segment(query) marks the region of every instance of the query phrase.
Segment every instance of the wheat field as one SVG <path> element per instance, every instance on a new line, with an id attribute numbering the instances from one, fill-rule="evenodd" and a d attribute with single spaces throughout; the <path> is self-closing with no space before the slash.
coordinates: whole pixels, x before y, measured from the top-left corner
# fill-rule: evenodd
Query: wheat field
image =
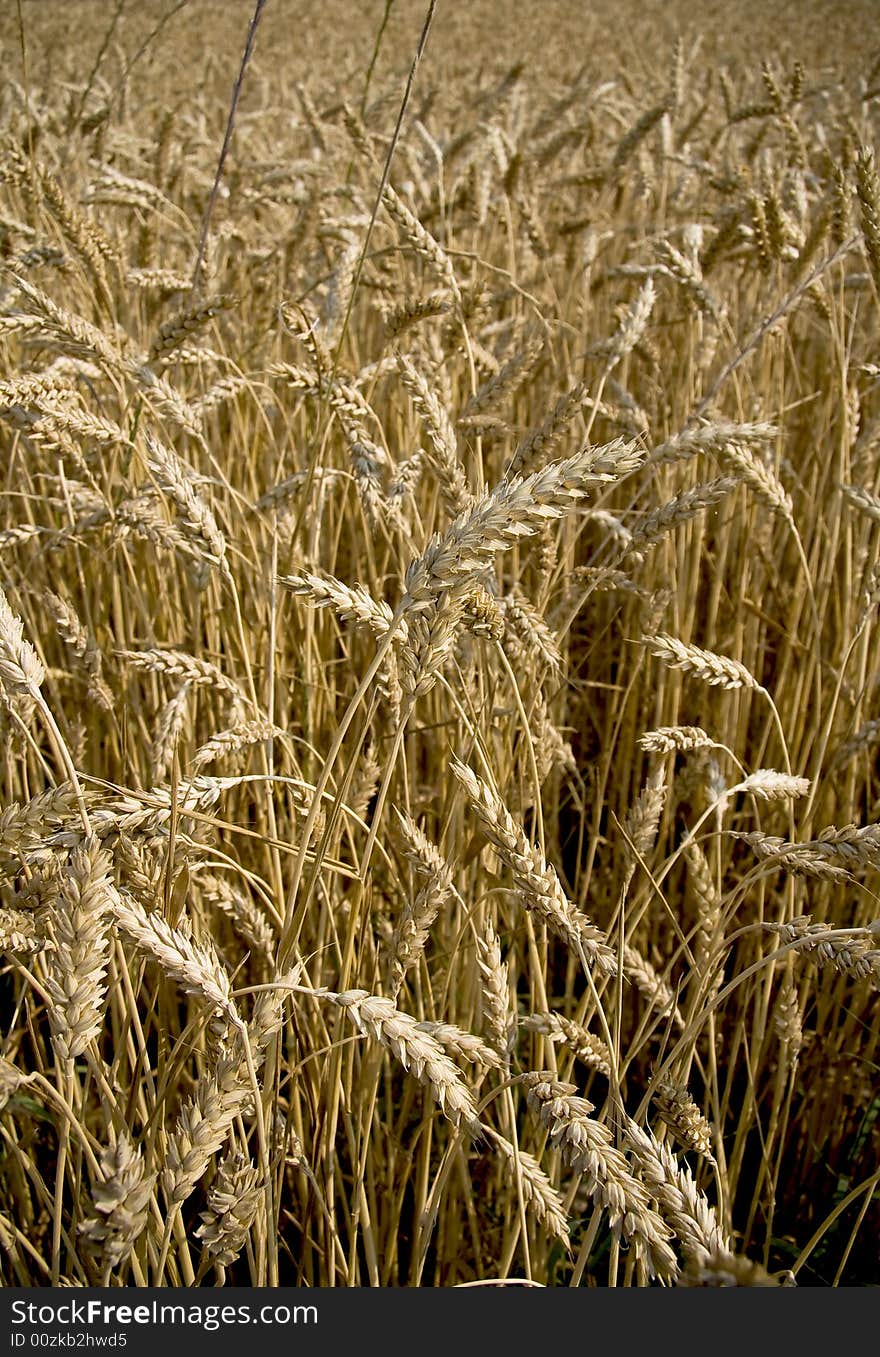
<path id="1" fill-rule="evenodd" d="M 872 4 L 473 4 L 421 0 L 110 3 L 15 0 L 0 17 L 0 468 L 0 1277 L 4 1286 L 455 1286 L 517 1279 L 547 1286 L 876 1286 L 880 1224 L 880 700 L 880 53 L 866 42 Z"/>

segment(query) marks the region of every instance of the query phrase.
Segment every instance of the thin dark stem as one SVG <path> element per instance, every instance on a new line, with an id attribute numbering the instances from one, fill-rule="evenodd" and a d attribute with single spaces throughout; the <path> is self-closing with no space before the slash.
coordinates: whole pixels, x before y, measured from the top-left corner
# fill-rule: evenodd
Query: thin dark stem
<path id="1" fill-rule="evenodd" d="M 117 0 L 117 4 L 111 20 L 95 58 L 93 66 L 83 89 L 76 111 L 71 120 L 71 128 L 75 127 L 82 117 L 87 101 L 102 61 L 115 31 L 126 0 Z"/>
<path id="2" fill-rule="evenodd" d="M 384 164 L 381 178 L 365 238 L 358 262 L 344 318 L 334 356 L 334 376 L 350 320 L 354 301 L 384 192 L 389 177 L 391 164 L 409 102 L 418 65 L 424 52 L 438 0 L 429 0 L 425 19 L 417 48 L 412 61 L 398 115 Z"/>
<path id="3" fill-rule="evenodd" d="M 204 213 L 195 264 L 192 277 L 192 292 L 198 292 L 203 256 L 211 219 L 225 163 L 233 134 L 235 114 L 243 85 L 245 72 L 251 57 L 257 30 L 266 0 L 257 0 L 249 26 L 247 38 L 237 78 L 234 86 L 221 150 L 211 191 Z"/>
<path id="4" fill-rule="evenodd" d="M 25 94 L 25 104 L 27 115 L 27 146 L 33 191 L 36 200 L 38 192 L 34 160 L 34 136 L 33 121 L 31 113 L 31 100 L 29 68 L 27 46 L 21 0 L 17 0 L 17 11 L 18 27 L 22 66 L 22 77 Z"/>
<path id="5" fill-rule="evenodd" d="M 162 16 L 140 45 L 131 60 L 126 63 L 123 73 L 110 101 L 112 108 L 123 91 L 126 83 L 133 68 L 147 51 L 152 43 L 162 30 L 175 15 L 189 4 L 191 0 L 179 0 L 176 4 Z"/>
<path id="6" fill-rule="evenodd" d="M 21 0 L 17 0 L 17 13 L 19 40 L 22 64 L 23 82 L 28 103 L 27 110 L 30 118 L 30 105 L 29 72 L 27 50 Z"/>
<path id="7" fill-rule="evenodd" d="M 383 38 L 394 2 L 394 0 L 385 0 L 385 10 L 377 34 L 373 51 L 366 75 L 360 108 L 361 116 L 365 113 L 369 88 L 374 72 Z"/>

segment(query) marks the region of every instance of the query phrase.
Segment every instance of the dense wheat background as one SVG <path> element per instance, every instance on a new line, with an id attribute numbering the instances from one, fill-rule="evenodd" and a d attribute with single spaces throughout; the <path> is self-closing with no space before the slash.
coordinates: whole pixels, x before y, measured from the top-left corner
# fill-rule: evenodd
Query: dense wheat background
<path id="1" fill-rule="evenodd" d="M 869 46 L 873 4 L 438 3 L 397 137 L 394 131 L 427 9 L 416 0 L 265 4 L 215 202 L 207 211 L 253 4 L 22 2 L 3 5 L 0 113 L 0 939 L 0 1274 L 5 1285 L 452 1285 L 514 1277 L 549 1285 L 873 1285 L 878 1270 L 880 734 L 880 193 L 877 170 L 880 53 Z"/>

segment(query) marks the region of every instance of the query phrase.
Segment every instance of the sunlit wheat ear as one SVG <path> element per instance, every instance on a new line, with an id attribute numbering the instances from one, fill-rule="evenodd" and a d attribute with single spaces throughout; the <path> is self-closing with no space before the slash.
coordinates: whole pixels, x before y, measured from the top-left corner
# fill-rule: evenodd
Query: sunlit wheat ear
<path id="1" fill-rule="evenodd" d="M 500 601 L 500 610 L 504 626 L 506 652 L 515 663 L 521 659 L 527 663 L 536 661 L 540 664 L 545 665 L 554 673 L 561 672 L 563 660 L 559 645 L 550 627 L 541 613 L 518 588 Z"/>
<path id="2" fill-rule="evenodd" d="M 0 684 L 7 695 L 35 699 L 44 679 L 44 669 L 31 643 L 24 638 L 22 620 L 12 611 L 4 590 L 0 586 Z"/>
<path id="3" fill-rule="evenodd" d="M 746 445 L 730 442 L 717 454 L 722 463 L 747 485 L 761 502 L 792 526 L 794 521 L 792 500 L 773 470 L 759 455 Z"/>
<path id="4" fill-rule="evenodd" d="M 244 698 L 240 688 L 215 665 L 206 659 L 192 656 L 180 650 L 165 650 L 146 649 L 136 651 L 120 650 L 115 653 L 128 664 L 149 672 L 166 674 L 193 686 L 213 686 L 242 703 Z"/>
<path id="5" fill-rule="evenodd" d="M 487 1039 L 494 1050 L 501 1056 L 508 1056 L 515 1025 L 515 1018 L 511 1010 L 509 966 L 502 958 L 500 943 L 492 923 L 487 921 L 481 934 L 477 940 L 477 962 L 481 976 L 482 1024 Z"/>
<path id="6" fill-rule="evenodd" d="M 728 1250 L 728 1240 L 717 1218 L 715 1210 L 697 1187 L 689 1166 L 675 1157 L 668 1145 L 659 1143 L 651 1131 L 628 1120 L 625 1132 L 625 1143 L 632 1152 L 641 1177 L 657 1202 L 661 1215 L 673 1231 L 686 1260 L 698 1263 L 713 1253 Z"/>
<path id="7" fill-rule="evenodd" d="M 367 818 L 370 805 L 379 788 L 382 771 L 376 756 L 376 747 L 371 744 L 365 750 L 354 778 L 349 789 L 348 801 L 353 815 L 362 820 Z"/>
<path id="8" fill-rule="evenodd" d="M 568 392 L 559 398 L 549 416 L 537 427 L 529 432 L 515 449 L 507 474 L 526 474 L 537 464 L 545 462 L 563 437 L 566 431 L 583 408 L 588 395 L 588 389 L 584 383 L 579 382 Z"/>
<path id="9" fill-rule="evenodd" d="M 170 1206 L 178 1205 L 187 1199 L 226 1140 L 233 1124 L 242 1111 L 250 1095 L 246 1074 L 236 1060 L 219 1062 L 215 1069 L 200 1079 L 192 1096 L 183 1103 L 176 1122 L 168 1137 L 167 1148 L 160 1179 Z"/>
<path id="10" fill-rule="evenodd" d="M 877 171 L 875 154 L 872 147 L 862 146 L 856 158 L 856 182 L 860 208 L 865 252 L 876 292 L 880 295 L 880 178 Z"/>
<path id="11" fill-rule="evenodd" d="M 693 456 L 701 452 L 720 454 L 731 444 L 749 447 L 762 447 L 778 437 L 780 431 L 778 426 L 768 422 L 735 423 L 717 418 L 706 424 L 690 426 L 663 443 L 656 446 L 650 453 L 649 461 L 672 461 Z"/>
<path id="12" fill-rule="evenodd" d="M 703 849 L 697 841 L 691 838 L 684 843 L 684 854 L 688 867 L 688 878 L 694 894 L 697 910 L 697 932 L 695 954 L 698 968 L 701 974 L 705 975 L 714 948 L 717 944 L 722 915 L 722 899 Z"/>
<path id="13" fill-rule="evenodd" d="M 438 280 L 443 283 L 452 298 L 460 301 L 460 290 L 450 258 L 437 241 L 405 203 L 391 185 L 387 183 L 383 192 L 383 203 L 398 227 L 405 241 L 425 262 Z"/>
<path id="14" fill-rule="evenodd" d="M 118 372 L 124 368 L 127 356 L 125 343 L 119 344 L 120 336 L 116 333 L 112 344 L 101 329 L 57 304 L 52 298 L 19 275 L 16 280 L 16 287 L 28 312 L 39 316 L 45 328 L 51 331 L 57 341 L 67 352 L 93 360 L 110 372 Z"/>
<path id="15" fill-rule="evenodd" d="M 429 931 L 449 893 L 449 886 L 439 878 L 433 882 L 428 882 L 409 903 L 404 906 L 392 937 L 390 947 L 392 955 L 392 987 L 394 994 L 398 991 L 408 970 L 418 962 L 428 940 Z"/>
<path id="16" fill-rule="evenodd" d="M 712 1127 L 697 1107 L 687 1089 L 666 1076 L 658 1083 L 655 1096 L 655 1108 L 659 1117 L 672 1131 L 676 1139 L 686 1148 L 694 1151 L 714 1163 L 712 1151 L 713 1135 Z"/>
<path id="17" fill-rule="evenodd" d="M 465 513 L 474 504 L 474 497 L 469 487 L 465 471 L 458 457 L 455 429 L 438 396 L 431 388 L 426 379 L 408 356 L 401 354 L 397 359 L 402 380 L 424 425 L 429 444 L 425 454 L 437 479 L 447 510 L 454 515 Z"/>
<path id="18" fill-rule="evenodd" d="M 32 913 L 17 909 L 0 908 L 0 951 L 19 954 L 24 956 L 33 955 L 44 950 L 51 943 L 41 923 Z"/>
<path id="19" fill-rule="evenodd" d="M 263 910 L 241 889 L 237 889 L 224 879 L 208 874 L 200 874 L 197 880 L 200 893 L 206 904 L 214 907 L 229 918 L 234 929 L 256 956 L 268 964 L 272 962 L 277 940 L 272 925 Z"/>
<path id="20" fill-rule="evenodd" d="M 148 465 L 163 492 L 171 498 L 177 509 L 180 527 L 209 564 L 215 566 L 224 574 L 230 573 L 226 557 L 226 541 L 204 496 L 200 495 L 187 466 L 177 454 L 154 438 L 147 436 Z"/>
<path id="21" fill-rule="evenodd" d="M 701 313 L 707 326 L 710 355 L 714 353 L 717 324 L 725 318 L 725 307 L 718 301 L 704 281 L 702 269 L 698 258 L 689 259 L 668 241 L 660 241 L 657 246 L 657 253 L 664 271 L 682 290 L 693 307 Z M 701 353 L 702 362 L 706 361 Z"/>
<path id="22" fill-rule="evenodd" d="M 189 691 L 189 683 L 183 683 L 178 690 L 165 704 L 159 714 L 154 734 L 150 757 L 150 780 L 157 784 L 165 777 L 171 765 L 175 749 L 187 718 Z"/>
<path id="23" fill-rule="evenodd" d="M 710 685 L 723 687 L 728 689 L 745 688 L 757 691 L 760 686 L 742 662 L 681 641 L 667 634 L 659 633 L 654 636 L 644 636 L 641 641 L 651 653 L 669 666 L 683 671 Z"/>
<path id="24" fill-rule="evenodd" d="M 502 1064 L 502 1059 L 498 1052 L 476 1035 L 454 1024 L 434 1021 L 423 1020 L 417 1023 L 417 1030 L 431 1036 L 449 1054 L 457 1059 L 488 1068 L 496 1068 Z"/>
<path id="25" fill-rule="evenodd" d="M 821 966 L 828 966 L 857 980 L 867 981 L 875 990 L 880 990 L 880 921 L 872 927 L 836 929 L 826 924 L 813 923 L 809 915 L 802 915 L 784 924 L 764 924 L 765 928 L 777 934 L 782 942 L 792 944 L 795 951 L 809 956 Z"/>
<path id="26" fill-rule="evenodd" d="M 539 333 L 533 333 L 525 338 L 517 347 L 511 356 L 469 399 L 459 415 L 458 423 L 466 427 L 470 424 L 478 428 L 481 416 L 494 409 L 513 396 L 517 388 L 527 377 L 538 362 L 544 347 L 544 337 Z"/>
<path id="27" fill-rule="evenodd" d="M 50 1020 L 56 1053 L 64 1060 L 72 1060 L 82 1054 L 101 1031 L 106 1000 L 106 974 L 109 957 L 111 920 L 120 898 L 110 878 L 111 860 L 96 838 L 92 837 L 73 850 L 61 877 L 59 890 L 51 908 L 49 928 L 53 943 L 50 972 L 46 984 L 50 1000 Z"/>
<path id="28" fill-rule="evenodd" d="M 395 1055 L 401 1063 L 418 1081 L 427 1085 L 444 1114 L 456 1125 L 461 1124 L 473 1135 L 479 1134 L 480 1126 L 472 1093 L 464 1082 L 460 1072 L 438 1040 L 420 1027 L 415 1019 L 398 1009 L 391 1000 L 372 995 L 361 989 L 338 994 L 326 993 L 321 996 L 342 1009 L 359 1030 L 366 1033 Z"/>
<path id="29" fill-rule="evenodd" d="M 91 631 L 82 623 L 75 610 L 68 601 L 50 590 L 45 590 L 44 597 L 55 622 L 56 628 L 65 644 L 81 663 L 86 679 L 89 697 L 98 703 L 104 710 L 109 711 L 113 709 L 113 694 L 102 676 L 103 659 Z"/>
<path id="30" fill-rule="evenodd" d="M 522 828 L 518 826 L 496 793 L 467 766 L 453 758 L 451 769 L 465 791 L 486 835 L 512 873 L 517 896 L 525 908 L 534 912 L 550 930 L 570 947 L 577 957 L 582 950 L 589 963 L 609 975 L 616 972 L 615 954 L 604 933 L 569 901 L 555 871 L 543 858 L 538 848 L 529 844 Z"/>
<path id="31" fill-rule="evenodd" d="M 83 410 L 73 401 L 66 405 L 63 395 L 60 399 L 51 399 L 42 405 L 39 416 L 28 428 L 29 436 L 36 439 L 48 448 L 52 443 L 54 434 L 59 447 L 79 463 L 81 459 L 77 456 L 73 440 L 93 440 L 109 448 L 128 444 L 129 438 L 125 430 L 106 417 Z"/>
<path id="32" fill-rule="evenodd" d="M 355 420 L 372 421 L 375 417 L 361 393 L 349 383 L 338 378 L 331 380 L 327 374 L 333 369 L 328 361 L 319 374 L 308 367 L 287 363 L 272 364 L 267 371 L 269 376 L 285 383 L 288 388 L 307 394 L 315 401 L 325 400 L 339 414 Z"/>
<path id="33" fill-rule="evenodd" d="M 452 892 L 452 872 L 439 850 L 409 816 L 398 815 L 405 845 L 405 855 L 424 883 L 412 899 L 405 903 L 396 924 L 390 943 L 392 993 L 397 994 L 409 969 L 417 964 L 425 948 L 431 927 Z"/>
<path id="34" fill-rule="evenodd" d="M 681 492 L 665 504 L 646 515 L 634 527 L 626 549 L 628 554 L 640 552 L 655 545 L 682 524 L 690 521 L 698 515 L 723 501 L 736 487 L 737 482 L 733 478 L 722 477 Z"/>
<path id="35" fill-rule="evenodd" d="M 147 1225 L 149 1218 L 149 1206 L 156 1178 L 156 1173 L 147 1170 L 142 1153 L 136 1150 L 126 1135 L 122 1134 L 115 1145 L 103 1149 L 100 1158 L 101 1178 L 94 1182 L 92 1190 L 92 1206 L 98 1214 L 81 1221 L 79 1232 L 89 1249 L 97 1255 L 103 1273 L 116 1268 L 127 1259 Z"/>
<path id="36" fill-rule="evenodd" d="M 546 1072 L 533 1072 L 522 1076 L 529 1103 L 550 1135 L 551 1144 L 560 1151 L 564 1161 L 583 1175 L 584 1185 L 594 1202 L 606 1212 L 614 1236 L 626 1240 L 650 1275 L 671 1281 L 679 1271 L 677 1261 L 669 1243 L 671 1233 L 655 1209 L 651 1195 L 642 1182 L 633 1176 L 625 1155 L 613 1146 L 612 1132 L 592 1117 L 593 1104 L 576 1095 L 574 1085 L 562 1083 Z"/>
<path id="37" fill-rule="evenodd" d="M 759 831 L 737 835 L 752 848 L 758 858 L 772 867 L 783 868 L 794 875 L 799 875 L 843 883 L 851 879 L 849 867 L 834 860 L 833 856 L 821 845 L 813 841 L 804 844 L 788 842 L 778 836 L 771 836 Z"/>
<path id="38" fill-rule="evenodd" d="M 398 675 L 403 690 L 412 702 L 426 695 L 432 690 L 444 668 L 451 659 L 457 636 L 465 624 L 465 608 L 473 599 L 472 588 L 469 584 L 460 591 L 447 590 L 440 593 L 433 605 L 413 613 L 408 620 L 408 642 L 401 648 Z"/>
<path id="39" fill-rule="evenodd" d="M 436 316 L 447 314 L 451 311 L 451 301 L 443 291 L 437 291 L 385 308 L 383 312 L 383 320 L 388 338 L 393 339 L 397 338 L 410 328 Z"/>
<path id="40" fill-rule="evenodd" d="M 504 635 L 505 625 L 501 606 L 496 598 L 479 582 L 475 582 L 471 588 L 463 597 L 462 625 L 475 636 L 500 643 Z"/>
<path id="41" fill-rule="evenodd" d="M 147 914 L 133 898 L 119 896 L 113 903 L 113 912 L 120 934 L 157 963 L 165 974 L 174 980 L 185 992 L 198 996 L 212 1008 L 226 1016 L 235 1024 L 240 1024 L 239 1014 L 232 998 L 229 978 L 211 943 L 198 944 L 179 929 L 175 929 L 158 913 Z"/>
<path id="42" fill-rule="evenodd" d="M 625 313 L 618 329 L 611 338 L 593 347 L 590 355 L 604 360 L 607 371 L 611 371 L 631 352 L 643 335 L 656 302 L 656 290 L 653 280 L 649 277 Z"/>
<path id="43" fill-rule="evenodd" d="M 703 748 L 716 747 L 715 742 L 702 728 L 690 726 L 678 726 L 674 727 L 661 727 L 640 736 L 637 743 L 644 752 L 662 754 L 676 752 L 689 752 Z"/>
<path id="44" fill-rule="evenodd" d="M 626 836 L 625 853 L 631 864 L 647 854 L 654 845 L 668 792 L 661 769 L 657 768 L 651 772 L 647 782 L 628 811 L 624 821 L 624 828 Z"/>
<path id="45" fill-rule="evenodd" d="M 283 731 L 265 718 L 258 718 L 218 732 L 196 750 L 190 765 L 191 771 L 195 773 L 210 763 L 233 755 L 245 749 L 283 735 Z"/>
<path id="46" fill-rule="evenodd" d="M 75 818 L 77 807 L 77 798 L 71 783 L 62 783 L 21 803 L 13 802 L 0 813 L 0 838 L 6 851 L 22 852 L 35 850 L 50 836 L 69 824 Z M 92 804 L 94 797 L 86 794 L 86 804 Z"/>
<path id="47" fill-rule="evenodd" d="M 684 1018 L 675 1001 L 675 995 L 669 984 L 665 981 L 652 964 L 643 954 L 630 944 L 625 944 L 623 950 L 623 967 L 625 977 L 637 988 L 648 1003 L 661 1014 L 671 1014 L 676 1026 L 682 1029 L 685 1025 Z"/>
<path id="48" fill-rule="evenodd" d="M 228 294 L 220 294 L 215 297 L 201 299 L 171 317 L 160 326 L 151 343 L 148 358 L 149 362 L 166 361 L 182 346 L 218 315 L 235 304 L 235 298 Z"/>
<path id="49" fill-rule="evenodd" d="M 161 293 L 185 292 L 190 290 L 191 285 L 190 280 L 170 269 L 152 268 L 132 268 L 127 272 L 126 281 L 133 287 L 144 290 L 154 290 Z"/>
<path id="50" fill-rule="evenodd" d="M 117 253 L 109 239 L 92 218 L 83 213 L 77 202 L 71 200 L 58 180 L 46 166 L 40 165 L 36 167 L 44 200 L 67 238 L 89 267 L 97 283 L 106 286 L 106 265 L 118 267 L 120 262 Z"/>
<path id="51" fill-rule="evenodd" d="M 876 522 L 880 522 L 880 498 L 864 485 L 850 484 L 843 483 L 840 488 L 846 500 L 853 506 L 859 510 L 868 518 Z"/>
<path id="52" fill-rule="evenodd" d="M 800 1002 L 797 989 L 790 975 L 785 974 L 777 997 L 773 1020 L 774 1029 L 781 1046 L 786 1067 L 790 1069 L 797 1060 L 804 1042 L 804 1036 Z"/>
<path id="53" fill-rule="evenodd" d="M 546 1036 L 553 1042 L 564 1046 L 585 1065 L 608 1077 L 611 1073 L 609 1053 L 605 1042 L 578 1023 L 557 1012 L 531 1013 L 520 1021 L 520 1029 Z"/>
<path id="54" fill-rule="evenodd" d="M 780 773 L 771 769 L 758 769 L 730 791 L 741 791 L 750 793 L 759 799 L 769 801 L 799 799 L 809 794 L 811 784 L 809 779 Z"/>
<path id="55" fill-rule="evenodd" d="M 361 585 L 350 586 L 334 578 L 317 575 L 308 571 L 302 571 L 296 574 L 278 577 L 278 583 L 296 595 L 305 599 L 311 607 L 332 610 L 341 620 L 354 623 L 381 637 L 390 631 L 393 618 L 393 611 L 383 600 L 375 600 Z M 396 636 L 401 641 L 406 639 L 406 625 L 402 622 L 397 625 Z"/>
<path id="56" fill-rule="evenodd" d="M 643 455 L 633 445 L 620 442 L 597 448 L 589 448 L 564 461 L 552 463 L 526 477 L 501 482 L 465 513 L 459 516 L 444 533 L 432 539 L 426 551 L 409 565 L 405 578 L 406 592 L 400 608 L 404 612 L 429 606 L 439 593 L 456 588 L 492 561 L 495 554 L 536 533 L 548 520 L 559 518 L 578 503 L 590 490 L 628 474 L 640 464 Z"/>

